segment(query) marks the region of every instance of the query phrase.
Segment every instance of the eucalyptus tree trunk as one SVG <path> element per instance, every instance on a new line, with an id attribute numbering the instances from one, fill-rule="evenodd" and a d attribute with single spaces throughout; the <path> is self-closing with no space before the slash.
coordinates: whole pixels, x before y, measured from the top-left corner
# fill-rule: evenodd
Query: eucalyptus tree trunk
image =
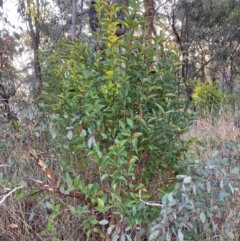
<path id="1" fill-rule="evenodd" d="M 79 27 L 79 31 L 77 35 L 78 37 L 82 34 L 83 24 L 83 10 L 84 0 L 81 0 L 80 5 L 80 20 Z"/>
<path id="2" fill-rule="evenodd" d="M 35 82 L 33 88 L 35 97 L 36 97 L 41 93 L 42 89 L 42 76 L 40 62 L 39 49 L 40 41 L 41 23 L 42 21 L 40 11 L 40 1 L 38 0 L 32 1 L 34 0 L 26 0 L 22 1 L 19 1 L 19 11 L 23 18 L 26 19 L 27 24 L 28 28 L 28 32 L 31 38 L 32 47 L 33 53 L 33 63 L 35 78 Z"/>
<path id="3" fill-rule="evenodd" d="M 147 18 L 146 29 L 146 39 L 150 39 L 154 35 L 156 36 L 157 34 L 154 26 L 154 22 L 155 6 L 154 0 L 144 0 L 145 15 L 144 13 L 146 20 Z"/>
<path id="4" fill-rule="evenodd" d="M 76 16 L 77 8 L 76 10 L 77 6 L 76 7 L 77 3 L 77 0 L 72 0 L 72 18 L 71 33 L 71 40 L 73 41 L 75 39 L 76 35 Z"/>
<path id="5" fill-rule="evenodd" d="M 175 40 L 181 53 L 182 63 L 180 71 L 180 74 L 183 80 L 185 87 L 188 100 L 186 106 L 187 109 L 189 105 L 192 100 L 192 91 L 193 91 L 187 80 L 189 79 L 189 57 L 190 39 L 189 41 L 191 27 L 189 22 L 188 13 L 187 14 L 188 9 L 186 5 L 184 5 L 183 12 L 184 12 L 181 18 L 178 17 L 178 10 L 173 6 L 169 13 L 167 15 L 168 20 L 172 30 L 174 37 L 175 35 Z M 179 29 L 179 23 L 181 23 L 181 27 Z M 174 2 L 175 6 L 176 2 Z"/>

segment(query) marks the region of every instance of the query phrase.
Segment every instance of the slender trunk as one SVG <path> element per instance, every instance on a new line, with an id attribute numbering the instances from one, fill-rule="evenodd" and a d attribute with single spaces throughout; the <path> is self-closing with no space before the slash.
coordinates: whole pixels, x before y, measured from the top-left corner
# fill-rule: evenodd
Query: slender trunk
<path id="1" fill-rule="evenodd" d="M 227 81 L 227 90 L 229 94 L 233 94 L 233 67 L 234 59 L 232 55 L 230 56 L 230 60 L 229 75 Z"/>
<path id="2" fill-rule="evenodd" d="M 84 0 L 81 0 L 80 7 L 80 14 L 81 12 L 80 18 L 79 31 L 77 35 L 78 38 L 80 35 L 81 35 L 83 27 L 83 6 Z"/>
<path id="3" fill-rule="evenodd" d="M 37 12 L 36 16 L 32 16 L 32 13 L 28 14 L 28 21 L 29 29 L 29 33 L 31 37 L 32 43 L 33 52 L 34 70 L 36 79 L 36 83 L 34 86 L 34 92 L 35 96 L 37 96 L 41 93 L 42 89 L 42 78 L 40 62 L 39 54 L 40 34 L 40 5 L 39 0 L 36 0 Z M 29 5 L 31 4 L 31 0 L 27 0 L 27 6 L 30 10 L 31 6 Z M 35 30 L 33 24 L 33 20 L 34 18 L 35 26 Z"/>
<path id="4" fill-rule="evenodd" d="M 234 47 L 233 49 L 233 44 L 231 41 L 230 46 L 230 51 L 231 53 L 229 62 L 230 62 L 229 78 L 228 81 L 228 92 L 231 94 L 233 94 L 233 68 L 234 60 L 233 51 Z"/>
<path id="5" fill-rule="evenodd" d="M 76 33 L 76 6 L 77 0 L 72 0 L 72 18 L 71 33 L 71 40 L 73 41 L 75 39 Z"/>
<path id="6" fill-rule="evenodd" d="M 150 40 L 154 33 L 155 37 L 157 34 L 154 25 L 154 0 L 144 0 L 145 16 L 146 20 L 147 18 L 146 29 L 146 39 L 148 39 Z"/>
<path id="7" fill-rule="evenodd" d="M 37 84 L 35 86 L 35 94 L 37 95 L 41 94 L 42 88 L 42 78 L 40 62 L 38 50 L 38 48 L 34 48 L 34 67 L 35 75 L 37 80 Z"/>
<path id="8" fill-rule="evenodd" d="M 185 11 L 185 21 L 183 23 L 183 31 L 184 35 L 183 37 L 184 41 L 182 43 L 182 49 L 184 57 L 185 73 L 184 79 L 185 78 L 187 81 L 189 78 L 189 33 L 190 29 L 188 15 L 188 8 L 186 8 Z"/>
<path id="9" fill-rule="evenodd" d="M 202 83 L 205 79 L 205 69 L 204 65 L 205 61 L 205 53 L 206 52 L 202 51 L 201 58 L 201 66 L 203 66 L 201 72 L 201 77 Z"/>

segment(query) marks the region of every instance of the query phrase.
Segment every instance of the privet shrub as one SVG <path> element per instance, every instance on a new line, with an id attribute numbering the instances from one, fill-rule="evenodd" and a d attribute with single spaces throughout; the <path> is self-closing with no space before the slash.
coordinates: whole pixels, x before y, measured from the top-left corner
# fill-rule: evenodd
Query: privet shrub
<path id="1" fill-rule="evenodd" d="M 182 141 L 180 136 L 187 131 L 192 119 L 192 114 L 184 111 L 184 102 L 178 97 L 181 93 L 182 86 L 178 76 L 178 57 L 174 49 L 170 48 L 163 38 L 151 38 L 151 45 L 145 38 L 145 21 L 140 22 L 128 20 L 122 23 L 128 27 L 129 31 L 123 37 L 116 37 L 113 30 L 117 23 L 114 17 L 119 9 L 119 5 L 110 5 L 101 1 L 97 6 L 98 11 L 103 11 L 102 29 L 95 33 L 96 46 L 105 46 L 105 48 L 92 53 L 90 45 L 84 41 L 64 42 L 58 45 L 46 62 L 45 78 L 47 82 L 42 98 L 51 113 L 55 113 L 58 117 L 55 127 L 51 129 L 62 156 L 67 164 L 72 166 L 71 172 L 76 174 L 80 173 L 80 178 L 71 179 L 69 174 L 65 184 L 71 184 L 71 190 L 79 190 L 91 198 L 98 212 L 103 213 L 108 213 L 108 217 L 99 224 L 106 225 L 110 216 L 114 220 L 113 225 L 109 227 L 108 232 L 116 241 L 118 237 L 125 238 L 130 238 L 125 229 L 128 225 L 132 226 L 148 224 L 152 219 L 154 214 L 149 207 L 138 208 L 140 203 L 138 194 L 139 190 L 145 190 L 143 197 L 147 200 L 152 193 L 145 188 L 156 172 L 167 167 L 172 167 L 180 161 L 180 156 L 187 149 L 187 144 Z M 81 206 L 76 207 L 70 206 L 71 211 L 82 219 L 89 235 L 93 232 L 99 233 L 97 215 L 89 220 L 80 211 L 88 208 Z"/>
<path id="2" fill-rule="evenodd" d="M 218 87 L 213 84 L 210 80 L 205 80 L 205 82 L 197 81 L 197 84 L 194 90 L 194 92 L 192 96 L 195 102 L 195 107 L 196 105 L 197 110 L 217 111 L 223 102 L 225 97 L 223 93 L 220 91 Z"/>
<path id="3" fill-rule="evenodd" d="M 174 191 L 165 195 L 162 200 L 162 208 L 160 212 L 160 217 L 152 223 L 149 234 L 149 240 L 155 240 L 159 237 L 161 241 L 170 240 L 176 236 L 178 241 L 189 240 L 214 240 L 213 237 L 222 237 L 215 240 L 219 240 L 238 240 L 240 232 L 239 231 L 240 206 L 239 171 L 240 146 L 236 143 L 232 142 L 227 142 L 224 147 L 224 156 L 215 151 L 215 156 L 205 162 L 195 161 L 193 165 L 189 165 L 187 172 L 183 175 L 176 176 L 180 181 L 176 185 Z"/>

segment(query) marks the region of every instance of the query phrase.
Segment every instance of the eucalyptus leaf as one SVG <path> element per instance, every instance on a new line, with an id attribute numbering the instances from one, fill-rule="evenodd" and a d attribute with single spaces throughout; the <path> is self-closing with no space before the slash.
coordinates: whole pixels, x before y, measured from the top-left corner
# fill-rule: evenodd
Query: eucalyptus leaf
<path id="1" fill-rule="evenodd" d="M 159 237 L 160 233 L 160 232 L 161 231 L 157 230 L 152 233 L 150 235 L 148 239 L 149 241 L 153 241 L 157 239 Z"/>
<path id="2" fill-rule="evenodd" d="M 118 241 L 119 240 L 119 236 L 117 232 L 115 232 L 112 236 L 111 241 Z"/>
<path id="3" fill-rule="evenodd" d="M 223 178 L 220 182 L 220 188 L 223 189 Z"/>
<path id="4" fill-rule="evenodd" d="M 107 234 L 110 235 L 114 229 L 115 229 L 116 225 L 110 225 L 107 229 Z"/>
<path id="5" fill-rule="evenodd" d="M 234 234 L 232 233 L 234 232 L 226 231 L 226 233 L 230 239 L 234 240 L 235 238 Z"/>
<path id="6" fill-rule="evenodd" d="M 71 129 L 69 132 L 68 130 L 67 136 L 69 140 L 71 140 L 73 136 L 73 133 Z"/>
<path id="7" fill-rule="evenodd" d="M 177 175 L 176 178 L 179 179 L 183 179 L 187 177 L 187 175 Z"/>
<path id="8" fill-rule="evenodd" d="M 234 193 L 234 188 L 230 182 L 228 185 L 229 186 L 232 193 L 233 195 Z"/>
<path id="9" fill-rule="evenodd" d="M 126 237 L 124 233 L 123 233 L 120 238 L 120 241 L 126 241 Z"/>
<path id="10" fill-rule="evenodd" d="M 86 130 L 82 129 L 82 132 L 81 130 L 80 136 L 85 137 L 87 134 Z"/>
<path id="11" fill-rule="evenodd" d="M 96 143 L 95 139 L 92 135 L 88 140 L 88 148 L 92 148 Z"/>
<path id="12" fill-rule="evenodd" d="M 231 171 L 231 173 L 236 174 L 240 173 L 239 172 L 239 168 L 237 167 L 233 168 Z"/>
<path id="13" fill-rule="evenodd" d="M 178 229 L 178 233 L 177 236 L 179 240 L 180 241 L 184 241 L 184 236 L 181 230 L 182 229 Z"/>
<path id="14" fill-rule="evenodd" d="M 204 212 L 201 212 L 200 215 L 200 219 L 202 223 L 205 223 L 206 221 L 206 216 Z"/>
<path id="15" fill-rule="evenodd" d="M 211 193 L 211 185 L 209 181 L 207 183 L 207 189 L 208 193 Z"/>
<path id="16" fill-rule="evenodd" d="M 99 224 L 104 226 L 105 225 L 106 225 L 110 222 L 108 220 L 104 219 L 103 219 L 99 221 Z"/>
<path id="17" fill-rule="evenodd" d="M 186 185 L 187 184 L 191 182 L 192 180 L 193 179 L 189 176 L 188 176 L 184 178 L 183 181 Z"/>

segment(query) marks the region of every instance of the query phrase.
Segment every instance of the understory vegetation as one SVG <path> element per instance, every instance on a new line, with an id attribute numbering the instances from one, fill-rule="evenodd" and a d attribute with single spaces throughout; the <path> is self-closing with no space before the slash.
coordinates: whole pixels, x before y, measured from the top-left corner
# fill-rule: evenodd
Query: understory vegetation
<path id="1" fill-rule="evenodd" d="M 16 96 L 13 82 L 9 84 L 10 69 L 16 70 L 2 60 L 0 90 L 0 95 L 3 100 L 0 117 L 0 240 L 74 241 L 81 240 L 93 241 L 110 240 L 132 241 L 239 240 L 240 236 L 239 210 L 240 204 L 239 174 L 240 146 L 239 126 L 240 121 L 238 93 L 230 93 L 219 88 L 217 81 L 202 73 L 203 77 L 193 76 L 191 82 L 184 74 L 188 65 L 186 51 L 162 34 L 153 34 L 151 27 L 151 15 L 143 17 L 137 11 L 133 18 L 126 6 L 117 3 L 111 4 L 99 0 L 89 12 L 95 14 L 93 23 L 97 23 L 90 39 L 86 36 L 80 39 L 61 38 L 54 46 L 49 45 L 34 52 L 36 77 L 42 76 L 31 91 L 22 88 Z M 41 16 L 30 0 L 26 14 L 33 17 L 36 23 Z M 132 10 L 138 7 L 132 3 Z M 116 33 L 119 29 L 124 32 Z"/>

